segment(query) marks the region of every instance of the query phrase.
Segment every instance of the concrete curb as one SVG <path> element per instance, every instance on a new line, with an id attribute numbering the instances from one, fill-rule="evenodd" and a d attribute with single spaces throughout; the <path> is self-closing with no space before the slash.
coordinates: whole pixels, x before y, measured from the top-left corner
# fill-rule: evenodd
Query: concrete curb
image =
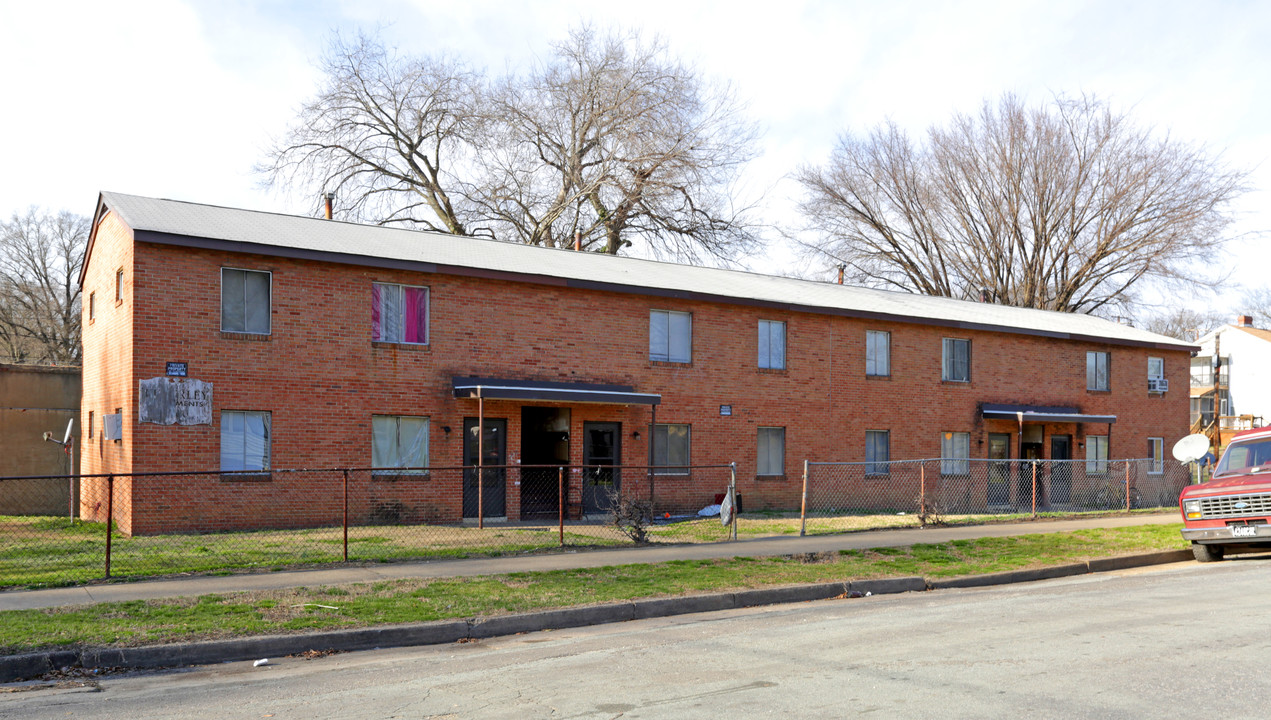
<path id="1" fill-rule="evenodd" d="M 137 669 L 211 664 L 283 656 L 317 649 L 347 651 L 440 644 L 555 629 L 580 627 L 651 618 L 843 597 L 857 593 L 879 595 L 1008 584 L 1192 560 L 1189 549 L 1118 557 L 1052 567 L 928 581 L 921 577 L 887 578 L 756 589 L 726 593 L 650 599 L 478 619 L 451 620 L 293 635 L 269 636 L 129 648 L 91 648 L 80 651 L 52 651 L 0 657 L 0 683 L 33 678 L 66 667 L 101 668 L 124 667 Z"/>

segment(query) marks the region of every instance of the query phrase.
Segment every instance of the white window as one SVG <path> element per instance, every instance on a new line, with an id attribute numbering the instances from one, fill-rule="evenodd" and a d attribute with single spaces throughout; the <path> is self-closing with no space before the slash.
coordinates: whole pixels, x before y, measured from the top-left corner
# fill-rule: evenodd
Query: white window
<path id="1" fill-rule="evenodd" d="M 1149 474 L 1162 474 L 1164 469 L 1163 442 L 1163 438 L 1157 437 L 1149 437 L 1148 442 Z"/>
<path id="2" fill-rule="evenodd" d="M 941 473 L 945 475 L 964 475 L 969 473 L 969 433 L 963 432 L 944 432 L 941 439 Z"/>
<path id="3" fill-rule="evenodd" d="M 1108 436 L 1086 436 L 1086 474 L 1103 474 L 1107 472 L 1108 450 Z"/>
<path id="4" fill-rule="evenodd" d="M 686 312 L 650 310 L 649 351 L 650 360 L 680 363 L 689 363 L 691 359 L 691 314 Z"/>
<path id="5" fill-rule="evenodd" d="M 372 419 L 373 442 L 372 449 L 372 465 L 377 473 L 390 472 L 422 472 L 428 465 L 429 437 L 429 418 L 409 416 L 384 416 L 374 415 Z"/>
<path id="6" fill-rule="evenodd" d="M 1155 357 L 1148 357 L 1148 379 L 1163 379 L 1165 375 L 1164 376 L 1163 358 Z"/>
<path id="7" fill-rule="evenodd" d="M 784 449 L 785 427 L 758 427 L 758 452 L 757 475 L 775 476 L 784 475 Z"/>
<path id="8" fill-rule="evenodd" d="M 270 320 L 271 300 L 271 274 L 267 272 L 222 268 L 221 309 L 221 331 L 228 332 L 263 334 L 269 334 L 271 330 Z"/>
<path id="9" fill-rule="evenodd" d="M 116 278 L 115 299 L 116 303 L 122 302 L 123 298 L 123 293 L 122 289 L 123 283 L 123 277 L 124 273 L 123 269 L 118 269 L 116 273 Z"/>
<path id="10" fill-rule="evenodd" d="M 891 333 L 883 331 L 867 331 L 866 336 L 866 376 L 890 376 L 889 342 Z"/>
<path id="11" fill-rule="evenodd" d="M 690 448 L 691 430 L 688 424 L 659 424 L 654 427 L 653 438 L 653 465 L 660 469 L 657 474 L 687 474 L 691 459 Z"/>
<path id="12" fill-rule="evenodd" d="M 1106 391 L 1110 389 L 1109 373 L 1110 369 L 1110 353 L 1104 352 L 1087 352 L 1087 389 L 1094 391 Z"/>
<path id="13" fill-rule="evenodd" d="M 429 288 L 392 284 L 372 283 L 372 340 L 391 343 L 428 344 Z"/>
<path id="14" fill-rule="evenodd" d="M 226 472 L 249 471 L 263 471 L 270 469 L 271 423 L 271 414 L 267 412 L 241 411 L 221 411 L 221 471 Z"/>
<path id="15" fill-rule="evenodd" d="M 970 340 L 965 339 L 943 338 L 942 365 L 942 380 L 957 382 L 970 382 Z"/>
<path id="16" fill-rule="evenodd" d="M 759 320 L 758 325 L 758 367 L 765 369 L 785 369 L 786 331 L 786 323 L 778 321 Z"/>
<path id="17" fill-rule="evenodd" d="M 866 465 L 866 474 L 887 474 L 889 470 L 890 451 L 889 444 L 889 431 L 876 431 L 866 430 L 866 439 L 865 455 Z"/>

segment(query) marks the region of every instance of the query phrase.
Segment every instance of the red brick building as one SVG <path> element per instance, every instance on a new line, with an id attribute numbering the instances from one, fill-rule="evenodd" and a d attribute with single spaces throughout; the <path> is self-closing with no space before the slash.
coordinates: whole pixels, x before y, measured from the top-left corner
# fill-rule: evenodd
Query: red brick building
<path id="1" fill-rule="evenodd" d="M 867 461 L 920 458 L 1110 458 L 1159 456 L 1188 430 L 1189 345 L 1102 319 L 745 273 L 105 193 L 101 194 L 83 269 L 84 329 L 82 472 L 256 471 L 279 501 L 305 502 L 306 487 L 269 468 L 455 466 L 476 463 L 478 415 L 486 421 L 481 447 L 487 465 L 654 465 L 669 476 L 680 466 L 737 462 L 739 487 L 749 507 L 797 505 L 802 460 Z M 117 485 L 116 516 L 126 532 L 175 530 L 242 485 L 201 480 L 152 498 L 123 480 Z M 455 521 L 476 511 L 462 488 L 437 481 L 418 499 L 420 519 Z M 511 479 L 495 496 L 485 492 L 485 515 L 515 519 L 532 511 Z M 267 518 L 246 518 L 220 526 L 269 524 Z M 84 515 L 94 516 L 93 495 L 86 489 Z"/>

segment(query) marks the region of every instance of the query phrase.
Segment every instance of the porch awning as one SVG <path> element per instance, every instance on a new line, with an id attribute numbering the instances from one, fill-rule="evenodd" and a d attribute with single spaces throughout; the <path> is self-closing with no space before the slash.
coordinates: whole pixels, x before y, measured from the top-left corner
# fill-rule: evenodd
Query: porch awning
<path id="1" fill-rule="evenodd" d="M 452 381 L 454 398 L 473 398 L 561 402 L 659 405 L 661 399 L 659 394 L 635 392 L 631 386 L 585 383 L 573 383 L 470 377 L 454 377 Z"/>
<path id="2" fill-rule="evenodd" d="M 1110 424 L 1116 422 L 1116 415 L 1100 415 L 1082 414 L 1077 408 L 1044 406 L 1010 405 L 984 403 L 981 407 L 983 417 L 987 419 L 1006 419 L 1025 422 L 1084 423 L 1093 423 Z"/>

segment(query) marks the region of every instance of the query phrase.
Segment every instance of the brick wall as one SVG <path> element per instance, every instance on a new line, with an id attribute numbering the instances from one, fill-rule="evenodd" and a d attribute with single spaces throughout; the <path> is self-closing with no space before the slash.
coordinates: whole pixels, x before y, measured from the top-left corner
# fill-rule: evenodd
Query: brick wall
<path id="1" fill-rule="evenodd" d="M 84 472 L 130 468 L 140 471 L 205 470 L 219 467 L 220 410 L 270 410 L 273 468 L 370 466 L 372 413 L 429 416 L 431 464 L 461 465 L 463 419 L 477 416 L 477 401 L 451 398 L 451 377 L 474 376 L 623 384 L 662 395 L 658 423 L 691 423 L 693 464 L 738 463 L 738 483 L 748 509 L 798 506 L 802 460 L 863 461 L 866 430 L 890 430 L 892 459 L 939 457 L 942 431 L 969 432 L 972 457 L 985 457 L 988 432 L 1017 433 L 1014 423 L 980 420 L 977 407 L 983 402 L 1074 406 L 1090 414 L 1116 414 L 1109 457 L 1143 457 L 1149 436 L 1172 442 L 1187 432 L 1188 354 L 999 332 L 975 331 L 459 276 L 409 272 L 140 243 L 133 250 L 127 229 L 109 216 L 99 232 L 84 291 L 98 290 L 98 319 L 85 324 L 85 413 L 124 407 L 124 440 L 111 448 L 85 439 Z M 139 380 L 164 375 L 166 361 L 189 362 L 189 376 L 214 384 L 214 425 L 164 426 L 136 423 L 136 390 Z M 387 282 L 429 286 L 431 334 L 428 347 L 371 343 L 370 283 Z M 272 272 L 272 332 L 265 337 L 220 333 L 220 270 L 224 266 Z M 582 464 L 584 422 L 622 422 L 622 460 L 629 465 L 647 464 L 650 410 L 645 406 L 570 405 L 570 462 Z M 164 513 L 144 512 L 147 491 L 140 485 L 125 527 L 137 533 L 176 529 L 190 513 L 176 506 L 213 508 L 227 490 L 219 483 L 163 499 Z M 692 312 L 692 362 L 682 365 L 648 360 L 649 309 Z M 757 369 L 757 322 L 762 319 L 787 323 L 786 370 Z M 757 428 L 785 427 L 785 475 L 757 478 Z M 941 382 L 942 337 L 968 338 L 973 348 L 970 383 Z M 891 332 L 891 376 L 865 377 L 865 331 Z M 507 461 L 514 465 L 520 458 L 520 402 L 486 401 L 485 416 L 508 419 Z M 1087 392 L 1084 367 L 1089 349 L 1112 352 L 1111 392 Z M 1146 386 L 1148 356 L 1164 357 L 1170 393 L 1149 396 Z M 1106 434 L 1106 426 L 1047 426 L 1046 434 L 1073 434 L 1073 455 L 1085 434 Z M 435 517 L 454 520 L 458 487 L 448 500 L 436 499 Z M 125 302 L 113 304 L 114 270 L 125 267 Z M 278 475 L 268 489 L 243 489 L 286 497 L 293 492 Z M 519 513 L 519 489 L 508 487 L 508 516 Z M 684 491 L 713 498 L 714 487 Z M 720 405 L 731 405 L 732 415 L 720 416 Z"/>

